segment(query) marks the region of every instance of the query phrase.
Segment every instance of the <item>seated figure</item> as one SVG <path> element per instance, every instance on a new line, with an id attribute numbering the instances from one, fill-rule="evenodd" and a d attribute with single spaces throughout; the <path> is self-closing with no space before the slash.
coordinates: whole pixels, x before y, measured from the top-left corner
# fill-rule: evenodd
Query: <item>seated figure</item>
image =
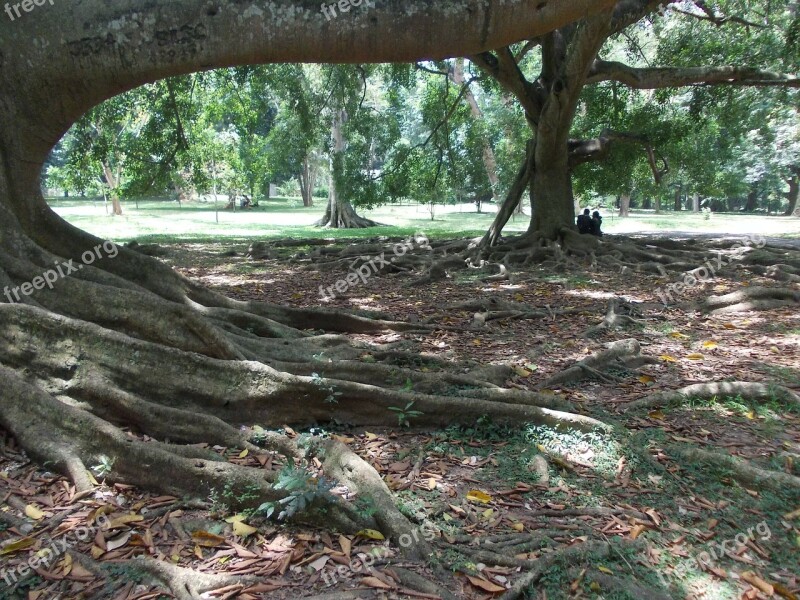
<path id="1" fill-rule="evenodd" d="M 590 211 L 588 208 L 584 210 L 583 214 L 577 217 L 577 226 L 579 234 L 588 234 L 592 233 L 592 220 L 589 215 L 590 215 Z"/>

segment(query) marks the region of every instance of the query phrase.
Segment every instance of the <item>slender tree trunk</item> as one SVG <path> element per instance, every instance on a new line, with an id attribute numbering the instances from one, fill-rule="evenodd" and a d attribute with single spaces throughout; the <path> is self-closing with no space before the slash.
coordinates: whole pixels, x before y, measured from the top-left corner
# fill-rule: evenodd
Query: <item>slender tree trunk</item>
<path id="1" fill-rule="evenodd" d="M 699 193 L 695 192 L 693 196 L 693 212 L 698 213 L 700 212 L 700 197 Z"/>
<path id="2" fill-rule="evenodd" d="M 620 198 L 620 202 L 619 217 L 630 217 L 631 194 L 622 194 Z"/>
<path id="3" fill-rule="evenodd" d="M 484 165 L 491 187 L 493 200 L 499 205 L 500 201 L 499 192 L 499 181 L 497 163 L 494 151 L 489 140 L 484 138 L 483 141 L 483 152 L 482 156 Z M 473 119 L 481 126 L 484 120 L 483 114 L 471 89 L 468 86 L 465 92 L 465 97 L 470 107 Z M 464 74 L 464 59 L 459 57 L 456 61 L 453 73 L 453 81 L 458 85 L 463 85 L 465 81 Z M 480 212 L 480 203 L 478 206 L 478 212 Z"/>
<path id="4" fill-rule="evenodd" d="M 496 244 L 500 237 L 502 230 L 514 212 L 517 206 L 522 205 L 522 200 L 525 190 L 529 187 L 534 168 L 533 161 L 534 144 L 533 140 L 528 140 L 525 159 L 518 172 L 514 182 L 501 206 L 492 224 L 482 240 L 482 245 L 487 246 L 492 246 Z"/>
<path id="5" fill-rule="evenodd" d="M 783 215 L 788 216 L 792 216 L 798 209 L 798 198 L 800 195 L 800 169 L 797 169 L 793 177 L 788 180 L 789 190 L 787 194 L 787 198 L 789 203 L 786 211 Z"/>
<path id="6" fill-rule="evenodd" d="M 305 207 L 309 207 L 313 206 L 313 192 L 315 184 L 315 171 L 308 155 L 304 159 L 300 175 L 301 194 L 303 199 L 303 204 Z"/>
<path id="7" fill-rule="evenodd" d="M 112 214 L 116 216 L 122 215 L 122 209 L 120 200 L 117 192 L 117 188 L 119 184 L 119 180 L 118 179 L 109 165 L 105 163 L 102 164 L 104 175 L 107 184 L 110 189 L 110 195 L 112 203 Z"/>
<path id="8" fill-rule="evenodd" d="M 656 195 L 654 199 L 655 207 L 655 212 L 656 214 L 660 214 L 662 209 L 661 208 L 661 199 L 660 195 Z"/>

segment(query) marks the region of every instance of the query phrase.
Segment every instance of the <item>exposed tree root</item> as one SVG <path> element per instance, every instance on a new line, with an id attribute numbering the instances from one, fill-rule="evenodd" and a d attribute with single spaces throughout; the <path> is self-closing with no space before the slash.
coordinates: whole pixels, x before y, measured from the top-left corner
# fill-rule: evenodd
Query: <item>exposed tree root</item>
<path id="1" fill-rule="evenodd" d="M 752 465 L 748 462 L 736 457 L 728 455 L 696 448 L 673 448 L 672 451 L 683 460 L 692 464 L 704 463 L 729 472 L 734 479 L 745 485 L 785 492 L 792 490 L 800 494 L 800 478 L 783 472 L 763 469 Z"/>
<path id="2" fill-rule="evenodd" d="M 571 547 L 560 549 L 544 555 L 535 561 L 532 568 L 518 579 L 510 589 L 499 597 L 500 600 L 515 600 L 523 596 L 528 588 L 540 580 L 544 575 L 555 563 L 563 561 L 574 564 L 582 561 L 589 560 L 588 554 L 592 554 L 592 558 L 607 558 L 610 554 L 611 549 L 609 544 L 604 542 L 586 542 Z"/>
<path id="3" fill-rule="evenodd" d="M 658 392 L 624 405 L 623 409 L 627 411 L 654 408 L 684 402 L 691 398 L 709 399 L 741 396 L 744 400 L 759 401 L 766 401 L 774 398 L 800 406 L 800 395 L 785 387 L 774 384 L 768 384 L 736 381 L 732 382 L 714 382 L 695 384 L 673 391 Z"/>
<path id="4" fill-rule="evenodd" d="M 704 311 L 714 314 L 725 314 L 755 310 L 759 311 L 788 306 L 794 306 L 800 303 L 800 291 L 784 288 L 749 287 L 738 291 L 720 296 L 712 296 L 706 299 L 702 307 Z"/>
<path id="5" fill-rule="evenodd" d="M 626 301 L 618 298 L 614 298 L 609 301 L 606 315 L 601 323 L 586 330 L 582 337 L 589 338 L 594 337 L 605 331 L 613 331 L 618 328 L 623 328 L 627 326 L 633 326 L 640 325 L 641 322 L 623 313 L 635 313 L 635 309 L 633 305 Z"/>
<path id="6" fill-rule="evenodd" d="M 607 344 L 607 350 L 597 352 L 572 366 L 554 375 L 537 385 L 537 389 L 549 389 L 564 384 L 570 384 L 588 378 L 594 378 L 606 383 L 613 383 L 619 381 L 619 378 L 613 375 L 608 375 L 602 372 L 612 369 L 623 370 L 634 370 L 645 364 L 657 361 L 648 357 L 641 356 L 639 343 L 634 339 L 628 339 Z"/>

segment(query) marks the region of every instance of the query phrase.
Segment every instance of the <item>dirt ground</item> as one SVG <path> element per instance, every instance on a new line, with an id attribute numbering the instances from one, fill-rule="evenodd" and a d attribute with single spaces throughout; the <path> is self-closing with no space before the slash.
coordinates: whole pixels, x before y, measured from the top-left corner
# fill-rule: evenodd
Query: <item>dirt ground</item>
<path id="1" fill-rule="evenodd" d="M 584 269 L 553 273 L 533 267 L 505 281 L 488 282 L 468 271 L 425 285 L 409 285 L 410 274 L 374 276 L 327 301 L 319 293 L 347 273 L 315 268 L 305 260 L 306 248 L 284 248 L 267 260 L 250 260 L 246 246 L 222 244 L 165 245 L 162 259 L 190 277 L 231 297 L 304 307 L 320 306 L 385 313 L 394 319 L 442 326 L 430 331 L 351 337 L 363 344 L 394 344 L 419 354 L 419 370 L 427 371 L 426 357 L 515 367 L 505 387 L 541 391 L 542 382 L 616 340 L 634 338 L 653 363 L 568 382 L 545 389 L 581 413 L 615 424 L 613 431 L 585 433 L 543 427 L 495 425 L 489 416 L 471 426 L 434 431 L 414 430 L 414 406 L 399 407 L 396 428 L 355 428 L 346 423 L 319 423 L 317 429 L 344 441 L 381 473 L 407 516 L 435 526 L 437 538 L 462 545 L 464 551 L 450 561 L 452 592 L 459 598 L 490 598 L 504 592 L 528 570 L 544 568 L 530 591 L 530 598 L 797 598 L 800 593 L 800 488 L 760 481 L 744 483 L 724 467 L 679 454 L 675 448 L 716 450 L 772 471 L 800 478 L 800 406 L 776 397 L 759 401 L 723 396 L 628 410 L 625 404 L 657 392 L 712 381 L 736 380 L 780 385 L 800 392 L 800 312 L 797 306 L 716 316 L 702 313 L 693 303 L 700 298 L 751 286 L 775 284 L 732 266 L 724 275 L 691 288 L 664 307 L 656 292 L 670 281 L 647 275 Z M 201 503 L 149 494 L 122 484 L 104 484 L 99 464 L 95 493 L 76 498 L 66 480 L 33 465 L 4 434 L 0 467 L 0 599 L 105 598 L 142 600 L 171 597 L 126 559 L 145 555 L 200 572 L 258 577 L 258 581 L 225 585 L 207 597 L 252 599 L 313 597 L 438 598 L 400 584 L 399 569 L 411 569 L 427 579 L 443 579 L 424 565 L 406 563 L 374 531 L 351 537 L 232 514 L 230 490 L 221 490 Z M 492 298 L 539 308 L 547 317 L 511 316 L 484 322 L 458 304 Z M 584 333 L 602 320 L 610 300 L 617 298 L 635 307 L 635 326 L 585 338 Z M 232 462 L 271 469 L 271 456 L 242 453 L 241 448 L 212 448 Z M 610 543 L 611 553 L 587 550 L 577 559 L 542 562 L 548 555 L 598 540 Z M 498 564 L 489 546 L 514 548 L 506 564 Z M 41 564 L 31 572 L 21 566 L 38 555 Z M 50 543 L 62 548 L 51 561 L 45 560 Z"/>

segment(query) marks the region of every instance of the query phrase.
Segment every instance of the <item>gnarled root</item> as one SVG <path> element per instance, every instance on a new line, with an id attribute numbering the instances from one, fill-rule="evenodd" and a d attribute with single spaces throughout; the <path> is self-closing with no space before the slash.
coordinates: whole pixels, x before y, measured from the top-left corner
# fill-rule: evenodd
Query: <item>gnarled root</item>
<path id="1" fill-rule="evenodd" d="M 753 310 L 758 311 L 797 305 L 800 301 L 800 291 L 784 288 L 749 287 L 738 291 L 720 296 L 712 296 L 706 299 L 702 307 L 704 311 L 713 314 L 726 314 Z"/>
<path id="2" fill-rule="evenodd" d="M 744 400 L 759 401 L 769 400 L 774 397 L 800 406 L 800 396 L 787 388 L 773 384 L 733 381 L 735 382 L 714 382 L 695 384 L 673 391 L 658 392 L 624 405 L 624 411 L 647 409 L 671 404 L 684 402 L 690 398 L 708 399 L 741 396 Z"/>

